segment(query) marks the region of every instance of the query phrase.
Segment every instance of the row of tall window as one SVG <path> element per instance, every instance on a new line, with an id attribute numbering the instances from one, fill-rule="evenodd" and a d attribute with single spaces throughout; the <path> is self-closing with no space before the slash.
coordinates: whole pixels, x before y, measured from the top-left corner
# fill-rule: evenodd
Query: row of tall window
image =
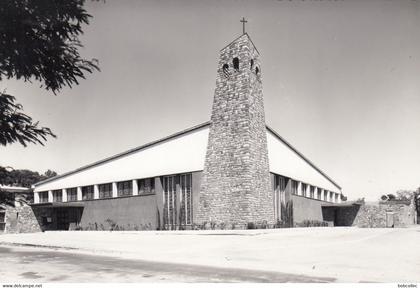
<path id="1" fill-rule="evenodd" d="M 291 193 L 297 195 L 299 195 L 310 198 L 315 199 L 332 202 L 338 202 L 339 198 L 339 194 L 334 192 L 329 191 L 325 189 L 319 188 L 305 183 L 301 183 L 300 187 L 300 191 L 298 191 L 299 189 L 299 182 L 295 180 L 291 180 Z"/>
<path id="2" fill-rule="evenodd" d="M 137 181 L 138 195 L 147 194 L 155 194 L 155 185 L 154 178 L 147 178 L 145 179 L 139 179 L 135 181 Z M 130 180 L 128 181 L 117 182 L 117 197 L 129 196 L 133 196 L 133 181 Z M 106 183 L 104 184 L 99 184 L 98 187 L 99 195 L 99 199 L 113 198 L 113 183 Z M 90 185 L 81 187 L 82 200 L 94 200 L 94 185 Z M 67 200 L 68 202 L 77 201 L 77 187 L 66 188 Z M 53 190 L 52 193 L 53 198 L 53 202 L 63 202 L 63 197 L 62 199 L 63 194 L 61 189 L 57 190 Z M 48 195 L 48 191 L 43 192 L 39 192 L 39 203 L 45 203 L 49 202 Z"/>

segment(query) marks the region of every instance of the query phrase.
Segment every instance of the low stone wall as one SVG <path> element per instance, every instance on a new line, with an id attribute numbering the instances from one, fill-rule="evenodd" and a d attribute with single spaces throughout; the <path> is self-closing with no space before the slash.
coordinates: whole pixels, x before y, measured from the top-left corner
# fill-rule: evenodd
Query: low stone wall
<path id="1" fill-rule="evenodd" d="M 19 207 L 12 207 L 10 206 L 6 208 L 5 219 L 6 224 L 5 227 L 5 233 L 29 233 L 40 232 L 42 231 L 39 223 L 31 207 L 26 205 Z"/>
<path id="2" fill-rule="evenodd" d="M 411 202 L 397 201 L 386 201 L 388 202 L 367 203 L 361 206 L 353 222 L 353 226 L 369 228 L 390 227 L 406 227 L 415 224 L 415 211 L 414 206 Z M 387 223 L 387 217 L 392 217 L 392 220 Z"/>

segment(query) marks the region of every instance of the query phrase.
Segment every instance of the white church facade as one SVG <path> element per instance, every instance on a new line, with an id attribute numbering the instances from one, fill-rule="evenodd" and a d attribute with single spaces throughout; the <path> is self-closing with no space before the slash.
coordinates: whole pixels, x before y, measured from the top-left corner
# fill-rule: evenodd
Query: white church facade
<path id="1" fill-rule="evenodd" d="M 246 32 L 220 51 L 216 88 L 210 121 L 136 148 L 35 184 L 33 210 L 43 230 L 91 229 L 95 230 L 108 229 L 138 230 L 151 229 L 233 229 L 237 228 L 291 226 L 306 220 L 334 222 L 325 218 L 322 206 L 341 202 L 341 187 L 326 174 L 265 123 L 259 53 Z"/>

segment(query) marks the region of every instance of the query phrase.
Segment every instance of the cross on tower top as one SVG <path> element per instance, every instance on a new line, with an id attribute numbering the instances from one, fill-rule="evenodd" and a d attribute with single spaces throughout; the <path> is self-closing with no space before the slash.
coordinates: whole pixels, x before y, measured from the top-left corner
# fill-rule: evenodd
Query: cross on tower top
<path id="1" fill-rule="evenodd" d="M 243 34 L 245 34 L 245 24 L 249 21 L 245 20 L 244 16 L 240 21 L 241 23 L 242 21 L 243 27 Z"/>

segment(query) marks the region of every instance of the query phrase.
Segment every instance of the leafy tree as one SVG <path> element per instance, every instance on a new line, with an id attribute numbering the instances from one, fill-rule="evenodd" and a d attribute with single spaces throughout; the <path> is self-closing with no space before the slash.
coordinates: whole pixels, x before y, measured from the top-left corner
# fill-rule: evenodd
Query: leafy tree
<path id="1" fill-rule="evenodd" d="M 396 196 L 395 194 L 392 194 L 382 195 L 380 199 L 383 201 L 396 201 L 394 200 L 410 201 L 414 196 L 416 192 L 417 191 L 411 190 L 399 190 L 396 192 Z"/>
<path id="2" fill-rule="evenodd" d="M 43 127 L 38 127 L 38 122 L 33 122 L 32 118 L 22 112 L 22 105 L 15 103 L 15 97 L 4 93 L 0 93 L 0 145 L 6 146 L 8 143 L 18 142 L 26 147 L 28 143 L 37 143 L 43 145 L 42 139 L 44 142 L 47 136 L 56 137 L 49 128 Z"/>
<path id="3" fill-rule="evenodd" d="M 80 78 L 85 79 L 85 73 L 91 73 L 95 70 L 99 70 L 96 59 L 88 60 L 82 58 L 78 50 L 82 45 L 78 38 L 83 33 L 81 25 L 88 24 L 91 17 L 83 7 L 85 0 L 0 0 L 0 80 L 14 78 L 26 81 L 36 80 L 40 82 L 40 86 L 56 94 L 64 87 L 71 87 L 78 84 Z M 38 122 L 33 122 L 32 118 L 22 113 L 22 106 L 16 103 L 13 96 L 1 92 L 0 97 L 0 144 L 5 145 L 18 142 L 25 146 L 29 143 L 36 143 L 43 144 L 47 136 L 56 136 L 47 128 L 38 126 Z"/>
<path id="4" fill-rule="evenodd" d="M 48 169 L 44 174 L 45 179 L 51 178 L 57 176 L 57 173 L 54 171 Z"/>
<path id="5" fill-rule="evenodd" d="M 34 184 L 48 178 L 56 176 L 57 173 L 48 169 L 42 176 L 38 172 L 25 169 L 21 169 L 13 170 L 9 171 L 3 167 L 0 166 L 0 184 L 11 186 L 31 187 Z"/>
<path id="6" fill-rule="evenodd" d="M 361 203 L 365 203 L 365 198 L 363 197 L 364 198 L 359 198 L 354 202 Z"/>
<path id="7" fill-rule="evenodd" d="M 398 190 L 396 193 L 396 199 L 398 200 L 411 201 L 411 200 L 416 192 L 412 190 Z"/>

